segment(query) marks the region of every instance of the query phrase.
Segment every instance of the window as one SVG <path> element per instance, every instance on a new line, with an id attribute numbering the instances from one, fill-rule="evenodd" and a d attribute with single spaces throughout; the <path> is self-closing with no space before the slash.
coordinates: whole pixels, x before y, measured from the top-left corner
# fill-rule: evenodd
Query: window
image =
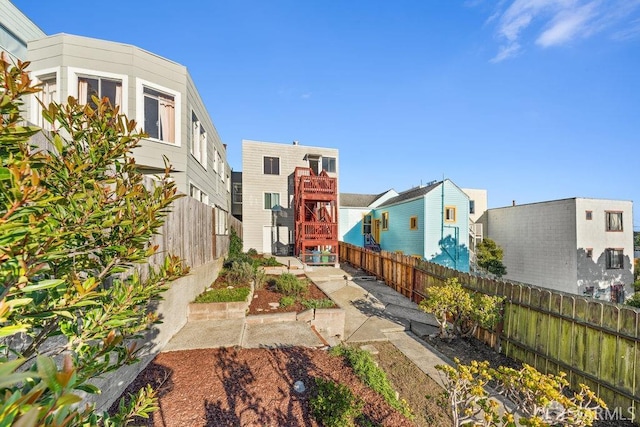
<path id="1" fill-rule="evenodd" d="M 323 155 L 322 160 L 322 169 L 330 173 L 335 173 L 336 171 L 336 158 L 334 157 L 324 157 Z"/>
<path id="2" fill-rule="evenodd" d="M 616 212 L 609 211 L 605 212 L 606 222 L 606 231 L 623 231 L 622 212 Z"/>
<path id="3" fill-rule="evenodd" d="M 214 209 L 215 216 L 216 230 L 216 235 L 224 235 L 228 234 L 228 212 L 216 206 Z"/>
<path id="4" fill-rule="evenodd" d="M 174 96 L 166 94 L 148 87 L 144 86 L 143 91 L 144 130 L 150 137 L 164 142 L 175 143 L 176 139 L 175 134 L 176 121 L 175 106 L 175 100 Z"/>
<path id="5" fill-rule="evenodd" d="M 37 77 L 41 83 L 42 91 L 37 95 L 41 101 L 47 108 L 51 102 L 57 101 L 57 81 L 56 74 L 51 75 Z M 52 124 L 46 121 L 42 116 L 42 107 L 37 101 L 35 109 L 37 116 L 34 121 L 45 130 L 52 130 Z"/>
<path id="6" fill-rule="evenodd" d="M 371 234 L 372 230 L 371 228 L 372 224 L 372 216 L 371 214 L 367 214 L 363 216 L 362 229 L 362 233 L 365 234 Z"/>
<path id="7" fill-rule="evenodd" d="M 585 216 L 586 220 L 592 220 L 592 211 L 585 211 Z"/>
<path id="8" fill-rule="evenodd" d="M 192 184 L 190 186 L 190 196 L 203 203 L 208 204 L 208 195 L 202 191 L 196 186 Z"/>
<path id="9" fill-rule="evenodd" d="M 280 204 L 279 193 L 264 193 L 264 209 L 269 210 L 270 210 L 275 206 Z"/>
<path id="10" fill-rule="evenodd" d="M 233 203 L 237 204 L 241 204 L 242 202 L 242 183 L 235 182 L 237 183 L 233 183 L 232 199 Z"/>
<path id="11" fill-rule="evenodd" d="M 589 258 L 593 258 L 593 248 L 586 248 L 585 253 L 586 253 L 586 257 Z"/>
<path id="12" fill-rule="evenodd" d="M 470 200 L 469 203 L 469 213 L 473 215 L 474 213 L 475 215 L 475 202 L 474 200 Z"/>
<path id="13" fill-rule="evenodd" d="M 80 103 L 84 103 L 96 108 L 96 104 L 93 102 L 92 97 L 95 96 L 101 99 L 107 97 L 112 106 L 122 105 L 122 80 L 101 77 L 87 76 L 78 76 L 78 99 Z"/>
<path id="14" fill-rule="evenodd" d="M 191 144 L 190 151 L 194 158 L 206 169 L 207 151 L 207 134 L 197 116 L 192 111 L 192 121 Z"/>
<path id="15" fill-rule="evenodd" d="M 410 217 L 410 229 L 413 230 L 417 230 L 418 228 L 418 218 L 417 216 L 414 216 Z"/>
<path id="16" fill-rule="evenodd" d="M 455 222 L 456 220 L 456 207 L 448 206 L 446 208 L 445 206 L 444 216 L 444 220 L 447 222 Z"/>
<path id="17" fill-rule="evenodd" d="M 624 257 L 622 249 L 610 249 L 605 250 L 606 256 L 606 269 L 620 269 L 624 268 Z"/>
<path id="18" fill-rule="evenodd" d="M 279 175 L 279 158 L 277 157 L 264 157 L 264 174 L 275 175 Z"/>
<path id="19" fill-rule="evenodd" d="M 382 215 L 382 229 L 384 230 L 388 230 L 389 226 L 389 213 L 387 212 L 383 212 Z"/>

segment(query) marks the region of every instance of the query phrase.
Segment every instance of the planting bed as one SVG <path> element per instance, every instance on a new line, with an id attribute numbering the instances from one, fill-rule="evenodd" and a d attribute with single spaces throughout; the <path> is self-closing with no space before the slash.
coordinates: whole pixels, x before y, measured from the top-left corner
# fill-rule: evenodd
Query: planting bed
<path id="1" fill-rule="evenodd" d="M 281 299 L 284 295 L 276 291 L 273 286 L 267 283 L 263 289 L 258 289 L 254 290 L 253 298 L 250 303 L 248 315 L 259 315 L 273 313 L 296 312 L 301 312 L 308 309 L 298 301 L 291 305 L 286 307 L 281 306 L 275 307 L 269 304 L 279 303 Z M 312 282 L 310 282 L 307 292 L 302 295 L 297 299 L 318 299 L 328 299 L 328 296 Z M 336 308 L 335 304 L 332 308 Z"/>

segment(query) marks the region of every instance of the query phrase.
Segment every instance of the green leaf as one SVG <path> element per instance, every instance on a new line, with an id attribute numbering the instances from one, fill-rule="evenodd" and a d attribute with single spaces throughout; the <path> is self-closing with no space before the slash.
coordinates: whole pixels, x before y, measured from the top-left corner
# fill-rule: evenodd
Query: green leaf
<path id="1" fill-rule="evenodd" d="M 61 406 L 65 406 L 74 404 L 82 401 L 82 398 L 74 394 L 70 393 L 66 393 L 61 396 L 60 397 L 57 401 L 57 405 Z"/>
<path id="2" fill-rule="evenodd" d="M 29 329 L 28 328 L 27 326 L 23 324 L 17 324 L 13 325 L 7 326 L 0 328 L 0 338 L 16 334 L 16 333 L 25 332 Z"/>
<path id="3" fill-rule="evenodd" d="M 91 394 L 99 394 L 101 390 L 97 387 L 91 384 L 83 384 L 75 387 L 75 389 L 77 389 L 85 392 Z"/>
<path id="4" fill-rule="evenodd" d="M 57 372 L 57 367 L 53 359 L 46 357 L 42 356 L 38 356 L 36 360 L 37 370 L 40 376 L 50 389 L 56 393 L 62 390 L 62 388 L 58 381 L 56 376 Z"/>
<path id="5" fill-rule="evenodd" d="M 24 293 L 53 288 L 65 283 L 65 280 L 61 279 L 50 279 L 48 280 L 44 280 L 36 283 L 32 285 L 25 286 L 22 290 Z"/>
<path id="6" fill-rule="evenodd" d="M 2 167 L 0 167 L 0 180 L 5 180 L 10 179 L 11 175 L 8 168 Z"/>

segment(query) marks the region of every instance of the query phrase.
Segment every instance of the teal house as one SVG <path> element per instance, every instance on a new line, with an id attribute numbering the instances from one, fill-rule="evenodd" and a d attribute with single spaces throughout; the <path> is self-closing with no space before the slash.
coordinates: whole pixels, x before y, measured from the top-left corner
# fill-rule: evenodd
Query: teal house
<path id="1" fill-rule="evenodd" d="M 436 181 L 398 193 L 392 190 L 380 195 L 362 195 L 346 194 L 340 198 L 340 236 L 342 241 L 375 250 L 382 250 L 392 252 L 400 252 L 468 273 L 470 267 L 469 238 L 470 221 L 469 216 L 470 203 L 467 194 L 450 180 L 446 179 L 442 181 Z M 369 206 L 363 206 L 367 201 L 371 201 Z"/>

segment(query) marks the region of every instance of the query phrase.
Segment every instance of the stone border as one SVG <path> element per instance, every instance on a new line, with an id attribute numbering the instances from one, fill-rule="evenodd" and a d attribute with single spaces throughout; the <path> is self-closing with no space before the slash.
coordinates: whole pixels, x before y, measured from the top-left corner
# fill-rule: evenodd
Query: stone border
<path id="1" fill-rule="evenodd" d="M 254 288 L 253 283 L 250 288 L 250 292 L 244 302 L 219 302 L 203 303 L 191 302 L 188 306 L 188 321 L 211 320 L 234 319 L 240 319 L 245 317 L 253 297 Z"/>

